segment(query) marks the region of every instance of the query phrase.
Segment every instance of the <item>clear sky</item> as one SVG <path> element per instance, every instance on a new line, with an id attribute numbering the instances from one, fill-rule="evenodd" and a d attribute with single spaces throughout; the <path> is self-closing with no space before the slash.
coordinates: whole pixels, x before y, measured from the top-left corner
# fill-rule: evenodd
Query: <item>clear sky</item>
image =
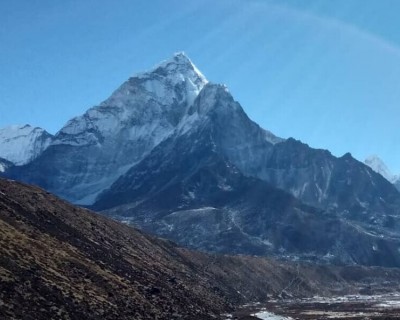
<path id="1" fill-rule="evenodd" d="M 251 118 L 267 129 L 282 137 L 294 137 L 315 147 L 328 149 L 339 156 L 348 151 L 361 160 L 371 154 L 378 154 L 394 172 L 400 173 L 400 1 L 396 0 L 286 0 L 154 0 L 150 1 L 116 0 L 0 0 L 0 128 L 9 124 L 30 124 L 43 127 L 54 134 L 66 121 L 105 99 L 127 78 L 137 72 L 146 70 L 178 51 L 185 51 L 210 81 L 226 84 Z"/>

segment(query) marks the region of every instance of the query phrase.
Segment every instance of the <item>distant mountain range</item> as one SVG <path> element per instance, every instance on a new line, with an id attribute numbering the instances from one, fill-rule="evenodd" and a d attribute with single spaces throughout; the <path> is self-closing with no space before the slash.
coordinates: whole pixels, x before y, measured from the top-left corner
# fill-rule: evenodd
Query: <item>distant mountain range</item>
<path id="1" fill-rule="evenodd" d="M 0 129 L 0 157 L 6 159 L 16 165 L 23 165 L 33 160 L 37 157 L 48 147 L 51 142 L 53 137 L 49 133 L 42 129 L 37 127 L 33 127 L 29 125 L 14 125 Z"/>
<path id="2" fill-rule="evenodd" d="M 74 203 L 88 206 L 114 218 L 166 237 L 192 248 L 214 252 L 254 254 L 335 263 L 393 266 L 400 266 L 400 194 L 393 184 L 381 175 L 348 154 L 338 158 L 325 150 L 314 149 L 292 138 L 281 139 L 249 119 L 240 105 L 223 85 L 210 83 L 184 54 L 180 53 L 149 71 L 130 78 L 105 101 L 82 115 L 71 120 L 37 152 L 32 153 L 29 161 L 8 167 L 2 175 L 38 185 Z M 8 158 L 0 152 L 0 157 Z"/>

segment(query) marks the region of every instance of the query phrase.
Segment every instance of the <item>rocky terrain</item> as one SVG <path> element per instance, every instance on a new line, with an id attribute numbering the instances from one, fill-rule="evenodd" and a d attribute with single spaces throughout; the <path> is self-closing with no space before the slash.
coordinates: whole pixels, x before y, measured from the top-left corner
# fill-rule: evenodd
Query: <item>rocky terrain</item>
<path id="1" fill-rule="evenodd" d="M 142 232 L 84 209 L 73 206 L 41 189 L 8 180 L 0 180 L 0 318 L 7 319 L 215 319 L 245 303 L 268 300 L 272 298 L 305 297 L 319 294 L 328 296 L 362 292 L 366 293 L 399 290 L 400 270 L 394 269 L 355 267 L 333 267 L 291 263 L 246 256 L 211 255 L 180 248 L 171 242 L 143 234 Z"/>
<path id="2" fill-rule="evenodd" d="M 385 241 L 380 238 L 377 233 L 362 227 L 353 222 L 317 208 L 305 205 L 290 194 L 274 187 L 260 179 L 246 176 L 234 165 L 219 153 L 213 139 L 213 130 L 207 127 L 201 132 L 166 140 L 145 159 L 116 182 L 111 189 L 103 193 L 94 208 L 100 210 L 105 209 L 104 213 L 124 222 L 139 226 L 149 232 L 168 238 L 190 248 L 225 253 L 283 256 L 294 259 L 350 264 L 355 263 L 369 265 L 394 266 L 400 265 L 400 258 L 398 251 L 400 240 L 395 234 Z"/>
<path id="3" fill-rule="evenodd" d="M 0 187 L 1 260 L 0 265 L 0 318 L 5 319 L 102 319 L 152 319 L 209 318 L 232 305 L 223 295 L 224 291 L 218 291 L 218 284 L 200 276 L 195 271 L 197 267 L 186 256 L 185 251 L 180 251 L 172 242 L 149 237 L 138 231 L 85 210 L 71 206 L 42 190 L 17 183 L 1 180 Z M 224 288 L 226 296 L 232 295 L 232 299 L 239 298 L 232 288 Z"/>

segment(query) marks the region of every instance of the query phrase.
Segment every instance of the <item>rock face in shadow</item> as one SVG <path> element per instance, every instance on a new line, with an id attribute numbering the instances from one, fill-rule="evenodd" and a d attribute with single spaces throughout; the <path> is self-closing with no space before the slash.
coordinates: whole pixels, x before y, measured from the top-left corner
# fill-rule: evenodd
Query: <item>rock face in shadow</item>
<path id="1" fill-rule="evenodd" d="M 6 171 L 13 166 L 15 165 L 11 162 L 5 159 L 1 158 L 0 159 L 0 173 L 2 173 Z"/>
<path id="2" fill-rule="evenodd" d="M 191 248 L 212 252 L 277 256 L 295 259 L 343 264 L 357 264 L 387 266 L 400 266 L 400 238 L 392 231 L 398 229 L 398 218 L 394 208 L 368 193 L 361 198 L 381 213 L 360 210 L 355 193 L 361 191 L 346 183 L 350 178 L 358 182 L 360 188 L 367 188 L 370 169 L 348 156 L 334 160 L 330 174 L 336 183 L 328 186 L 331 201 L 341 204 L 332 209 L 320 202 L 322 208 L 306 205 L 291 194 L 275 187 L 279 181 L 294 186 L 299 178 L 287 176 L 283 182 L 277 178 L 274 185 L 257 177 L 246 175 L 236 165 L 225 149 L 228 143 L 221 143 L 223 129 L 218 119 L 233 119 L 238 107 L 223 86 L 207 85 L 194 104 L 193 112 L 198 111 L 201 123 L 196 131 L 179 132 L 159 145 L 142 161 L 117 180 L 111 187 L 100 195 L 93 208 L 120 220 L 127 222 Z M 282 171 L 269 169 L 276 176 L 283 173 L 284 168 L 291 168 L 295 172 L 294 163 L 302 162 L 311 164 L 316 161 L 326 161 L 334 158 L 327 152 L 313 150 L 292 139 L 272 145 L 265 141 L 271 150 L 267 163 L 272 167 L 281 167 Z M 376 183 L 388 196 L 392 193 L 395 201 L 397 191 L 384 179 L 377 175 Z M 207 108 L 204 101 L 221 101 L 225 103 Z M 305 168 L 303 180 L 310 174 Z M 201 117 L 205 111 L 206 119 Z"/>

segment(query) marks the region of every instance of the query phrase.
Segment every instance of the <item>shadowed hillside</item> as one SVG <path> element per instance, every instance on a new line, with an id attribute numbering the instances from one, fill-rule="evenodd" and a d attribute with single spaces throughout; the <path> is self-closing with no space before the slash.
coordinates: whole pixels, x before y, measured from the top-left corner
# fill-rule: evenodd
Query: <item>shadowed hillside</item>
<path id="1" fill-rule="evenodd" d="M 171 242 L 148 236 L 137 230 L 86 210 L 71 205 L 38 188 L 7 180 L 0 180 L 0 319 L 211 319 L 243 303 L 254 301 L 264 301 L 271 295 L 281 297 L 352 292 L 381 283 L 387 278 L 386 289 L 396 286 L 400 278 L 400 273 L 397 269 L 387 270 L 357 267 L 351 268 L 339 268 L 289 264 L 260 258 L 212 255 L 181 249 Z"/>

